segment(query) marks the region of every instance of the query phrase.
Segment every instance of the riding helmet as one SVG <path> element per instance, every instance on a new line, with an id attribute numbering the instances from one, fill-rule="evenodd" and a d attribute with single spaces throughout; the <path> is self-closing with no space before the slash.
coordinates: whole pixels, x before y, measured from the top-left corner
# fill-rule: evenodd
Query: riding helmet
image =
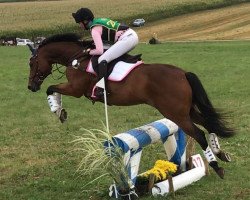
<path id="1" fill-rule="evenodd" d="M 92 21 L 94 18 L 94 16 L 91 10 L 87 8 L 80 8 L 76 13 L 72 13 L 73 18 L 74 18 L 76 23 L 79 23 L 85 21 L 83 20 Z"/>

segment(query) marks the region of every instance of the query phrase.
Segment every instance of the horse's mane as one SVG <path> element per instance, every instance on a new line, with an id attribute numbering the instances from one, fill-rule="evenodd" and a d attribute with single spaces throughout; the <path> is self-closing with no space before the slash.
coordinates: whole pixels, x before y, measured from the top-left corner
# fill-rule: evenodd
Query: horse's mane
<path id="1" fill-rule="evenodd" d="M 42 43 L 38 46 L 41 47 L 51 43 L 60 42 L 73 42 L 81 44 L 80 43 L 80 36 L 76 34 L 72 33 L 67 33 L 65 34 L 59 34 L 53 35 L 49 37 L 42 41 Z"/>
<path id="2" fill-rule="evenodd" d="M 42 42 L 39 46 L 39 48 L 44 46 L 48 44 L 59 42 L 73 42 L 78 44 L 84 47 L 86 46 L 90 46 L 93 42 L 94 41 L 81 41 L 81 37 L 79 35 L 72 33 L 68 33 L 64 34 L 59 34 L 53 35 L 49 37 L 42 41 Z"/>

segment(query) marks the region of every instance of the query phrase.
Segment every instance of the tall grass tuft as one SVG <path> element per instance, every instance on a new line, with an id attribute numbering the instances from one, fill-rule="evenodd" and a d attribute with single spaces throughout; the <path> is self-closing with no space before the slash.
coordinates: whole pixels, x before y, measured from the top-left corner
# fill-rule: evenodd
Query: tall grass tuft
<path id="1" fill-rule="evenodd" d="M 84 176 L 90 176 L 94 178 L 91 181 L 84 185 L 84 187 L 90 184 L 94 183 L 100 179 L 104 176 L 110 176 L 115 182 L 118 187 L 122 190 L 129 189 L 132 185 L 130 179 L 128 175 L 128 167 L 124 163 L 124 154 L 121 148 L 116 145 L 114 140 L 111 134 L 107 131 L 100 130 L 96 129 L 89 129 L 81 128 L 82 133 L 81 136 L 74 136 L 76 137 L 72 142 L 76 148 L 77 151 L 81 151 L 82 158 L 77 171 Z M 102 172 L 102 174 L 99 173 Z"/>

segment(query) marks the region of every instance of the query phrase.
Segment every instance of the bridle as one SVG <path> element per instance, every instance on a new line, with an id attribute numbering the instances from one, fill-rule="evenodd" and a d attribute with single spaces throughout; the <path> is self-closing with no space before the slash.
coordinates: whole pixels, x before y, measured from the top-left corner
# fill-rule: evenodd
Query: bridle
<path id="1" fill-rule="evenodd" d="M 38 57 L 38 53 L 36 51 L 35 54 L 29 59 L 35 59 L 31 62 L 34 62 L 33 66 L 34 64 L 36 68 L 35 74 L 34 72 L 33 76 L 29 76 L 29 80 L 31 80 L 33 82 L 36 77 L 37 77 L 36 83 L 40 85 L 49 74 L 52 74 L 51 70 L 48 74 L 42 72 L 39 67 Z M 78 51 L 70 57 L 67 63 L 69 63 L 65 66 L 71 66 L 72 68 L 72 61 L 75 59 L 77 59 L 79 63 L 86 59 L 87 56 L 88 58 L 88 50 L 87 48 L 83 50 L 82 49 Z M 86 70 L 79 67 L 78 69 L 82 71 L 84 70 Z"/>
<path id="2" fill-rule="evenodd" d="M 33 80 L 37 77 L 38 78 L 36 82 L 37 83 L 40 85 L 49 74 L 51 74 L 51 70 L 50 73 L 46 74 L 41 71 L 39 67 L 38 56 L 37 52 L 36 54 L 31 57 L 30 60 L 32 59 L 36 60 L 32 62 L 35 62 L 36 66 L 35 64 L 36 70 L 33 76 L 31 76 L 30 75 L 29 80 L 35 81 Z"/>

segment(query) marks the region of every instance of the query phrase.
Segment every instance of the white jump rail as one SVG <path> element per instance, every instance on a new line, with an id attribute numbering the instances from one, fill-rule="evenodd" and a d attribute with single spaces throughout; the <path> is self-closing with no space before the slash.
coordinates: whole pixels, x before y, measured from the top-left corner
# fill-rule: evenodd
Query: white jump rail
<path id="1" fill-rule="evenodd" d="M 192 161 L 194 168 L 187 171 L 179 175 L 172 178 L 173 190 L 176 191 L 189 185 L 199 180 L 204 176 L 206 175 L 206 168 L 202 158 L 199 153 L 196 155 L 190 157 L 192 157 Z M 159 183 L 155 184 L 153 188 L 152 189 L 152 195 L 155 196 L 164 196 L 171 192 L 171 191 L 168 179 Z"/>

